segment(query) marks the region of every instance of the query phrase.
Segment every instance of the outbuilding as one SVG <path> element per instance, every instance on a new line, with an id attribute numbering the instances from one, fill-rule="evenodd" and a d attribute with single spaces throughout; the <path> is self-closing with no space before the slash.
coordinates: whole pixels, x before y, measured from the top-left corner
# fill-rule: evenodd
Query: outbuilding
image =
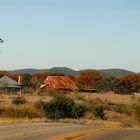
<path id="1" fill-rule="evenodd" d="M 48 76 L 43 82 L 41 86 L 40 87 L 41 89 L 46 88 L 50 88 L 56 90 L 67 90 L 71 91 L 79 89 L 78 88 L 73 80 L 68 76 Z"/>

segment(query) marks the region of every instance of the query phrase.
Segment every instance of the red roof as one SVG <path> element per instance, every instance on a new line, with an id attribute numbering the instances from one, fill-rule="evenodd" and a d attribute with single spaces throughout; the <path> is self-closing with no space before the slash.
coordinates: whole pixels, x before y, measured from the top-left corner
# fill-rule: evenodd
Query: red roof
<path id="1" fill-rule="evenodd" d="M 43 88 L 47 86 L 52 87 L 52 88 L 60 90 L 60 89 L 63 90 L 71 90 L 78 89 L 75 83 L 70 77 L 66 76 L 48 76 L 44 81 L 42 86 L 40 87 Z"/>

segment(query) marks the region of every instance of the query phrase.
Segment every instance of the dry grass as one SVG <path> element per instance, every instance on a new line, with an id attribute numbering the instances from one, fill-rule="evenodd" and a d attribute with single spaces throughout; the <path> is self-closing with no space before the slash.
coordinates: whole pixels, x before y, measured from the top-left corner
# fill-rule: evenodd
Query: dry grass
<path id="1" fill-rule="evenodd" d="M 4 117 L 0 118 L 0 125 L 7 125 L 19 123 L 24 123 L 22 122 L 26 123 L 30 123 L 35 122 L 33 123 L 46 122 L 51 122 L 51 120 L 43 118 L 35 118 L 31 119 L 23 118 L 2 118 Z"/>
<path id="2" fill-rule="evenodd" d="M 0 107 L 9 107 L 18 108 L 27 107 L 31 109 L 36 102 L 40 100 L 47 101 L 49 101 L 53 98 L 47 95 L 43 95 L 43 96 L 35 94 L 27 95 L 29 94 L 22 94 L 12 95 L 0 94 Z M 130 95 L 121 95 L 110 93 L 98 94 L 100 93 L 71 93 L 66 95 L 70 97 L 80 103 L 91 101 L 93 99 L 100 99 L 103 101 L 105 101 L 120 104 L 131 104 L 139 101 L 138 97 L 133 97 Z M 74 123 L 87 124 L 100 126 L 111 127 L 118 127 L 120 124 L 120 120 L 123 120 L 130 119 L 128 115 L 115 112 L 111 111 L 107 111 L 105 112 L 107 120 L 101 120 L 94 118 L 92 114 L 89 111 L 86 115 L 85 118 L 77 120 L 78 119 L 66 119 L 58 120 L 61 122 L 70 123 Z M 0 120 L 0 125 L 11 124 L 15 123 L 28 122 L 50 122 L 52 121 L 44 118 L 36 118 L 32 119 L 22 118 L 7 118 L 1 117 Z M 11 102 L 14 97 L 24 97 L 28 102 L 27 104 L 18 106 L 12 104 Z"/>
<path id="3" fill-rule="evenodd" d="M 125 114 L 118 113 L 113 111 L 105 111 L 105 118 L 107 118 L 107 120 L 111 121 L 115 121 L 119 122 L 121 120 L 126 120 L 130 119 L 130 116 Z"/>
<path id="4" fill-rule="evenodd" d="M 61 119 L 63 120 L 59 120 L 59 122 L 66 123 L 73 123 L 82 124 L 91 125 L 105 127 L 119 127 L 120 125 L 120 123 L 118 122 L 104 120 L 100 120 L 96 119 L 92 120 L 88 119 Z"/>
<path id="5" fill-rule="evenodd" d="M 78 98 L 82 100 L 82 99 L 85 100 L 90 100 L 95 99 L 97 98 L 103 100 L 101 101 L 106 101 L 114 103 L 130 104 L 134 103 L 134 98 L 133 100 L 132 95 L 125 95 L 115 94 L 111 92 L 107 92 L 109 93 L 101 93 L 103 94 L 99 93 L 72 93 L 68 96 L 70 96 L 74 99 L 78 99 Z M 138 97 L 135 97 L 135 101 L 136 101 Z"/>
<path id="6" fill-rule="evenodd" d="M 29 104 L 33 104 L 38 101 L 40 100 L 47 101 L 51 100 L 52 98 L 52 97 L 45 95 L 47 96 L 42 96 L 35 94 L 27 95 L 29 94 L 18 94 L 14 95 L 0 94 L 0 106 L 8 106 L 12 105 L 11 102 L 12 99 L 16 97 L 23 97 L 27 100 Z"/>

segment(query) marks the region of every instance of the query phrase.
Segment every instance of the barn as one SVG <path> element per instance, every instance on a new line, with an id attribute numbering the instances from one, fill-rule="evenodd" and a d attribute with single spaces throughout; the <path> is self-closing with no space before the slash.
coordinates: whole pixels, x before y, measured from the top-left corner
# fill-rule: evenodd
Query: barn
<path id="1" fill-rule="evenodd" d="M 66 76 L 48 76 L 43 82 L 41 86 L 39 87 L 42 89 L 47 88 L 51 88 L 55 90 L 67 90 L 71 91 L 79 89 L 78 88 L 75 83 L 70 77 Z"/>

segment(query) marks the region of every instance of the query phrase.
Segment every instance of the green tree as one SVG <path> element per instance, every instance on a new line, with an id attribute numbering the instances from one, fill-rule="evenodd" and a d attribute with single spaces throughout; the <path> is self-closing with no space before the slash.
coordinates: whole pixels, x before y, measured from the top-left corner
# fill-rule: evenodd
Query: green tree
<path id="1" fill-rule="evenodd" d="M 24 74 L 23 77 L 23 88 L 30 88 L 31 86 L 31 80 L 32 76 L 29 74 Z"/>
<path id="2" fill-rule="evenodd" d="M 100 92 L 105 92 L 112 91 L 116 93 L 132 93 L 130 85 L 129 85 L 120 79 L 115 77 L 111 77 L 113 76 L 109 77 L 105 77 L 97 82 L 95 86 L 95 89 Z"/>

